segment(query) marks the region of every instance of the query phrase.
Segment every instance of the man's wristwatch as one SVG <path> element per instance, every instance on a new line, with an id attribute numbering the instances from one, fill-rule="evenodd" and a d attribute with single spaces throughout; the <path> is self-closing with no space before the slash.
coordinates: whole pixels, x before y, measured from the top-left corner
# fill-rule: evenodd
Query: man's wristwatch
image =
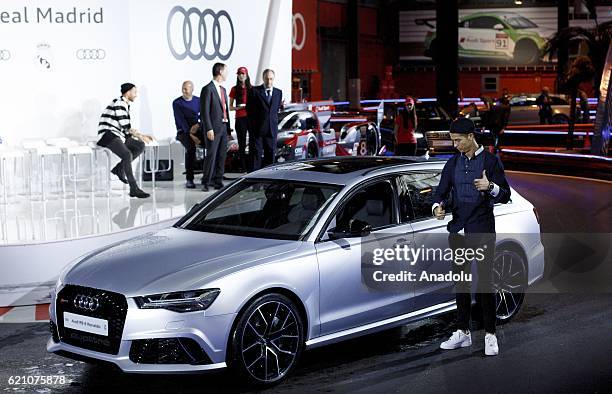
<path id="1" fill-rule="evenodd" d="M 494 187 L 494 183 L 490 181 L 489 182 L 489 183 L 487 191 L 490 193 L 493 191 Z"/>

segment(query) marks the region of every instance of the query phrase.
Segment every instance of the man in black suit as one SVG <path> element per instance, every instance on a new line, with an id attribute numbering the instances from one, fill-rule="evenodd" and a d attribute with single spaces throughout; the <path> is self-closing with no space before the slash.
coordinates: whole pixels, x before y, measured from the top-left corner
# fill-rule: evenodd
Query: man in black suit
<path id="1" fill-rule="evenodd" d="M 253 171 L 257 170 L 267 165 L 274 163 L 276 150 L 276 140 L 278 129 L 278 112 L 282 104 L 282 90 L 273 87 L 275 75 L 274 71 L 270 69 L 266 69 L 263 73 L 263 84 L 255 87 L 251 90 L 246 109 L 249 121 L 249 128 L 250 134 L 249 149 L 253 154 Z"/>
<path id="2" fill-rule="evenodd" d="M 202 191 L 208 191 L 211 186 L 218 190 L 223 186 L 222 182 L 227 149 L 228 134 L 230 133 L 228 97 L 225 88 L 220 84 L 226 81 L 227 73 L 227 66 L 222 63 L 215 63 L 212 70 L 213 76 L 213 80 L 202 88 L 200 96 L 201 105 L 200 110 L 201 122 L 206 138 L 206 156 L 204 164 L 203 181 Z"/>

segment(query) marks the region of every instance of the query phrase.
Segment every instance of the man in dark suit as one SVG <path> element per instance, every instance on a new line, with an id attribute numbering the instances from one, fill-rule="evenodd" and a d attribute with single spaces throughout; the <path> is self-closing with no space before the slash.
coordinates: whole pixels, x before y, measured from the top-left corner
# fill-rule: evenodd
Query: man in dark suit
<path id="1" fill-rule="evenodd" d="M 206 156 L 204 164 L 202 191 L 208 191 L 211 186 L 218 190 L 223 186 L 222 182 L 227 149 L 228 134 L 230 133 L 228 97 L 225 88 L 220 84 L 226 81 L 227 73 L 227 66 L 222 63 L 215 63 L 212 70 L 213 76 L 213 80 L 202 88 L 200 96 L 201 105 L 200 110 L 201 121 L 202 127 L 205 133 L 206 147 Z"/>
<path id="2" fill-rule="evenodd" d="M 498 157 L 489 152 L 476 142 L 474 122 L 467 118 L 459 118 L 451 124 L 450 133 L 454 146 L 459 152 L 449 159 L 443 169 L 440 181 L 433 198 L 433 215 L 438 219 L 443 220 L 448 208 L 452 213 L 452 219 L 447 226 L 449 233 L 449 246 L 459 255 L 459 249 L 481 249 L 483 258 L 476 259 L 478 278 L 476 297 L 482 308 L 485 333 L 485 355 L 497 355 L 499 351 L 495 330 L 496 317 L 495 294 L 493 288 L 493 272 L 492 268 L 495 246 L 495 231 L 494 204 L 499 203 L 507 203 L 510 198 L 510 188 L 506 180 L 502 164 Z M 457 311 L 457 330 L 448 340 L 443 342 L 440 347 L 447 350 L 471 346 L 471 335 L 469 329 L 471 306 L 470 282 L 458 280 L 455 284 Z M 470 273 L 471 262 L 454 262 L 453 273 Z M 462 229 L 465 234 L 459 234 Z"/>
<path id="3" fill-rule="evenodd" d="M 263 73 L 263 84 L 255 87 L 251 90 L 246 109 L 249 121 L 249 128 L 250 134 L 249 149 L 253 154 L 253 171 L 257 170 L 267 165 L 274 163 L 276 150 L 276 138 L 278 130 L 278 112 L 282 104 L 282 90 L 273 87 L 275 75 L 274 71 L 270 69 L 266 69 Z"/>

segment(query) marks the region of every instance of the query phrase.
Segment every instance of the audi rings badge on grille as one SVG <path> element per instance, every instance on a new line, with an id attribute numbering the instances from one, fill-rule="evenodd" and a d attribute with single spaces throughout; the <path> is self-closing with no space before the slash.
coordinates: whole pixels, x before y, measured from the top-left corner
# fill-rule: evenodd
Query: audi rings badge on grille
<path id="1" fill-rule="evenodd" d="M 0 61 L 7 61 L 11 58 L 11 54 L 9 50 L 4 49 L 0 49 Z"/>
<path id="2" fill-rule="evenodd" d="M 204 58 L 209 61 L 218 58 L 225 61 L 231 56 L 234 45 L 234 28 L 232 20 L 227 12 L 223 10 L 216 12 L 210 9 L 202 11 L 194 7 L 187 10 L 180 6 L 175 6 L 169 13 L 167 21 L 167 39 L 170 51 L 177 60 L 184 60 L 187 56 L 193 60 Z M 178 21 L 181 28 L 177 28 L 176 23 L 172 25 L 174 20 Z"/>
<path id="3" fill-rule="evenodd" d="M 301 13 L 297 13 L 293 15 L 292 30 L 292 48 L 299 51 L 302 50 L 305 44 L 306 38 L 306 26 L 304 17 Z M 301 28 L 300 33 L 301 31 L 301 39 L 298 44 L 297 38 L 298 34 L 298 23 Z"/>
<path id="4" fill-rule="evenodd" d="M 101 60 L 105 59 L 106 55 L 106 53 L 104 49 L 85 49 L 81 48 L 76 51 L 76 55 L 77 59 L 82 60 Z"/>
<path id="5" fill-rule="evenodd" d="M 93 312 L 99 308 L 100 304 L 99 300 L 93 297 L 82 295 L 77 295 L 74 299 L 73 304 L 75 307 L 81 309 Z"/>

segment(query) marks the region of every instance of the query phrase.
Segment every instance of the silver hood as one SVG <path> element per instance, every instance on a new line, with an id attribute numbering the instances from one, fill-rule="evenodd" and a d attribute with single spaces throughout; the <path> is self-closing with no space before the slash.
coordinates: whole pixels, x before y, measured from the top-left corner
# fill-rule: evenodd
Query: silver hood
<path id="1" fill-rule="evenodd" d="M 197 289 L 206 283 L 246 267 L 268 261 L 269 258 L 293 251 L 301 245 L 300 241 L 273 240 L 193 231 L 175 228 L 169 228 L 127 240 L 87 257 L 69 270 L 60 281 L 65 284 L 72 284 L 117 292 L 129 297 L 167 292 Z"/>

